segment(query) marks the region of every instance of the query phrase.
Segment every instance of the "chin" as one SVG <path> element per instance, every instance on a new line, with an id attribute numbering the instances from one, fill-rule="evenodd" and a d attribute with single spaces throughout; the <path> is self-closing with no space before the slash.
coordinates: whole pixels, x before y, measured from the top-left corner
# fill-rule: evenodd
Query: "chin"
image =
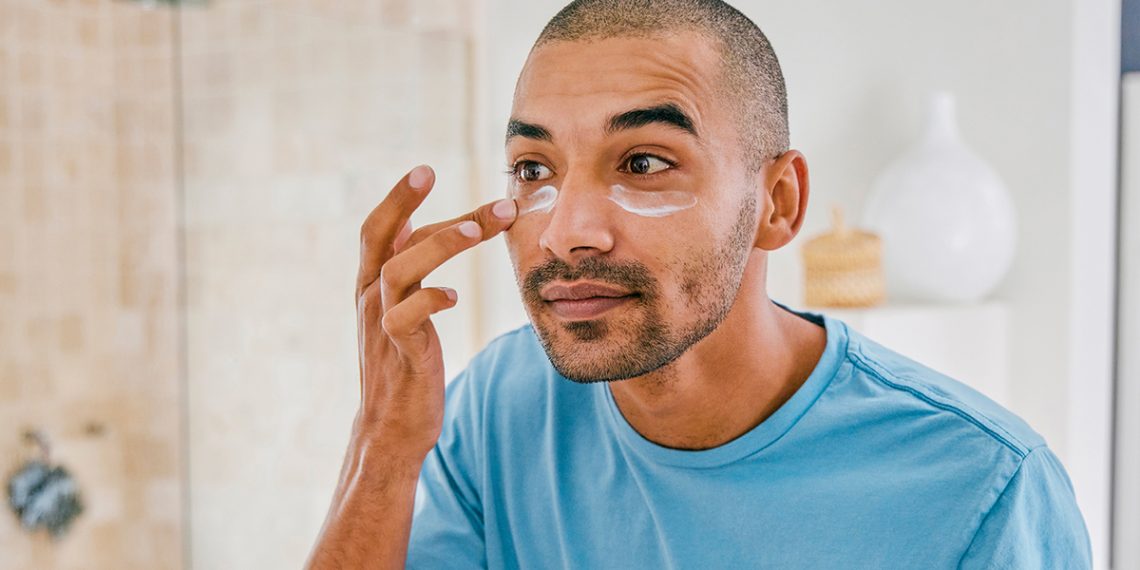
<path id="1" fill-rule="evenodd" d="M 532 319 L 536 333 L 554 368 L 564 377 L 578 383 L 608 382 L 639 377 L 654 371 L 671 362 L 685 350 L 665 338 L 664 331 L 652 324 L 615 323 L 605 319 L 561 322 L 551 319 Z M 631 330 L 639 330 L 643 334 L 631 334 Z"/>

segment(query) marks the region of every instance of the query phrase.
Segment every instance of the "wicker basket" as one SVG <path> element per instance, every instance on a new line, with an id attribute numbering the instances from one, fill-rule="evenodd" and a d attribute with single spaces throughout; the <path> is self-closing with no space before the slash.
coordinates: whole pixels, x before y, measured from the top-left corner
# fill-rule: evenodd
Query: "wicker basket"
<path id="1" fill-rule="evenodd" d="M 831 307 L 869 307 L 883 303 L 885 299 L 885 282 L 882 266 L 882 252 L 881 239 L 875 234 L 846 227 L 842 210 L 835 206 L 832 211 L 832 229 L 808 240 L 801 249 L 805 270 L 805 301 L 808 306 Z"/>

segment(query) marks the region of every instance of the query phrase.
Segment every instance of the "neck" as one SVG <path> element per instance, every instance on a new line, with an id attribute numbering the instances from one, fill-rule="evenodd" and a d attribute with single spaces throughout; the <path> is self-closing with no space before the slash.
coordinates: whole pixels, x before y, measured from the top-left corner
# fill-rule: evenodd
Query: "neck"
<path id="1" fill-rule="evenodd" d="M 708 449 L 729 442 L 760 424 L 794 394 L 814 369 L 826 345 L 826 333 L 822 327 L 784 310 L 770 301 L 765 290 L 766 252 L 754 249 L 734 304 L 724 321 L 710 334 L 669 365 L 642 377 L 610 383 L 609 388 L 623 416 L 639 434 L 658 445 L 679 449 Z"/>

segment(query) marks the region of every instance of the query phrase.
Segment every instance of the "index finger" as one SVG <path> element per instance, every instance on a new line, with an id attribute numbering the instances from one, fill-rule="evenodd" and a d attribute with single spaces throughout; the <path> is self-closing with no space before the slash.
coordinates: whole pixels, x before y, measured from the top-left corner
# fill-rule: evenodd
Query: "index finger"
<path id="1" fill-rule="evenodd" d="M 407 240 L 398 246 L 397 252 L 413 246 L 441 230 L 464 221 L 475 221 L 482 229 L 481 241 L 488 239 L 509 228 L 517 217 L 517 205 L 512 199 L 502 199 L 481 206 L 467 213 L 451 219 L 422 226 L 416 229 Z"/>
<path id="2" fill-rule="evenodd" d="M 422 204 L 434 182 L 436 176 L 428 165 L 420 165 L 410 171 L 367 216 L 361 228 L 361 253 L 356 288 L 357 298 L 366 287 L 378 278 L 382 266 L 395 252 L 394 243 L 399 233 L 407 224 L 414 210 Z"/>

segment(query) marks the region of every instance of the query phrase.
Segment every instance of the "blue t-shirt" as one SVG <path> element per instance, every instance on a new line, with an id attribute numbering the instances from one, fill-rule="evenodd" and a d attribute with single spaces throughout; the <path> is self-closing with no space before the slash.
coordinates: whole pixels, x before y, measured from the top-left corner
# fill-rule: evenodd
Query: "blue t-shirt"
<path id="1" fill-rule="evenodd" d="M 755 428 L 720 447 L 698 451 L 674 450 L 645 440 L 624 420 L 606 383 L 577 384 L 557 374 L 529 325 L 494 340 L 447 388 L 444 426 L 440 441 L 425 461 L 418 488 L 408 556 L 408 568 L 708 569 L 713 568 L 1090 568 L 1090 541 L 1065 470 L 1039 434 L 1019 418 L 971 388 L 872 341 L 833 317 L 777 306 L 826 327 L 827 347 L 808 379 L 787 402 Z"/>

